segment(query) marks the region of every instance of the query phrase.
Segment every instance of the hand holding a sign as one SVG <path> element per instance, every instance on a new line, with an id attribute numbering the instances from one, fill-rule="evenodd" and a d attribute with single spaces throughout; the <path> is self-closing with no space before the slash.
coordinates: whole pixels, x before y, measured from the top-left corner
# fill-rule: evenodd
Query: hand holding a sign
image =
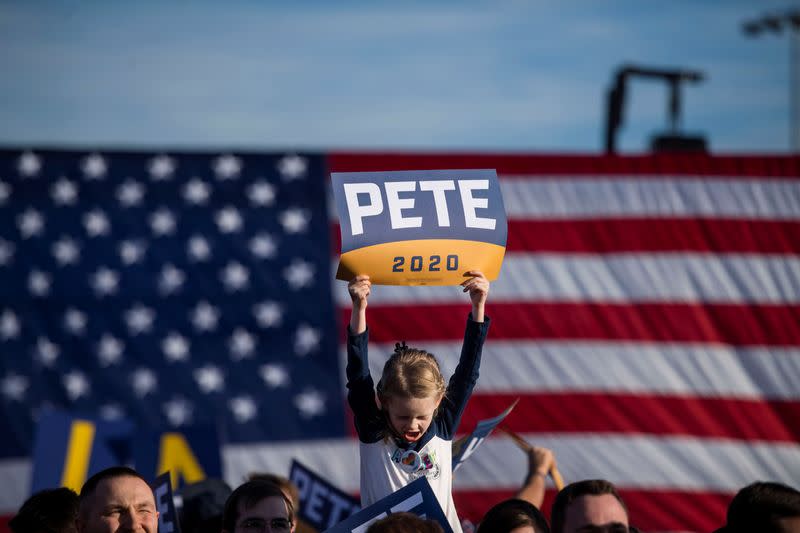
<path id="1" fill-rule="evenodd" d="M 471 276 L 467 280 L 461 283 L 464 292 L 469 292 L 470 297 L 472 304 L 472 316 L 474 321 L 480 323 L 484 322 L 484 307 L 488 296 L 490 284 L 482 272 L 475 270 L 469 270 L 463 276 Z"/>
<path id="2" fill-rule="evenodd" d="M 532 447 L 528 450 L 529 478 L 533 476 L 539 476 L 543 478 L 547 476 L 551 469 L 556 467 L 556 463 L 555 456 L 552 450 L 543 447 L 531 446 Z"/>
<path id="3" fill-rule="evenodd" d="M 547 448 L 532 446 L 528 451 L 528 480 L 531 480 L 535 477 L 545 479 L 552 469 L 556 468 L 556 460 L 553 451 Z"/>
<path id="4" fill-rule="evenodd" d="M 554 453 L 549 449 L 532 445 L 527 449 L 528 461 L 528 473 L 523 485 L 517 493 L 516 497 L 530 502 L 540 509 L 544 499 L 545 489 L 545 481 L 549 473 L 556 468 L 556 462 Z"/>
<path id="5" fill-rule="evenodd" d="M 557 467 L 554 452 L 546 448 L 533 446 L 508 428 L 500 426 L 500 429 L 510 436 L 515 443 L 528 455 L 528 473 L 525 482 L 515 497 L 531 502 L 539 508 L 544 498 L 545 484 L 546 475 L 550 475 L 557 490 L 560 491 L 564 486 L 564 482 Z"/>
<path id="6" fill-rule="evenodd" d="M 352 302 L 352 308 L 350 326 L 352 333 L 357 334 L 363 333 L 366 329 L 366 309 L 368 304 L 367 299 L 371 290 L 371 283 L 368 275 L 359 275 L 352 279 L 348 284 L 348 289 Z"/>

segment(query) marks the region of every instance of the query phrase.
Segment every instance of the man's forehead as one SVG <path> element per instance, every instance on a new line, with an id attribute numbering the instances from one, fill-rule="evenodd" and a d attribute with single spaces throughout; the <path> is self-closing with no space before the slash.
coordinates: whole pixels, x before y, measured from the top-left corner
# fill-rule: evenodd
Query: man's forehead
<path id="1" fill-rule="evenodd" d="M 102 498 L 102 503 L 134 500 L 138 503 L 151 503 L 155 506 L 155 499 L 151 489 L 147 483 L 140 478 L 133 476 L 117 476 L 101 480 L 95 491 L 95 499 Z"/>
<path id="2" fill-rule="evenodd" d="M 611 494 L 601 494 L 599 495 L 584 495 L 574 500 L 570 505 L 567 511 L 568 515 L 571 515 L 576 518 L 589 519 L 589 523 L 602 524 L 617 522 L 628 524 L 627 512 L 617 498 Z"/>
<path id="3" fill-rule="evenodd" d="M 248 505 L 243 501 L 239 502 L 238 509 L 239 520 L 250 517 L 284 518 L 288 518 L 288 510 L 285 502 L 283 498 L 279 496 L 268 496 L 256 502 L 252 505 Z"/>

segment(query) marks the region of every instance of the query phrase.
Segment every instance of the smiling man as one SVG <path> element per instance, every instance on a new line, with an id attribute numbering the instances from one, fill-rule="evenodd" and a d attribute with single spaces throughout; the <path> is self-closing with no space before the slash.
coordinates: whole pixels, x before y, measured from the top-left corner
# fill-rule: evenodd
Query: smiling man
<path id="1" fill-rule="evenodd" d="M 122 466 L 115 466 L 99 472 L 88 479 L 81 488 L 78 518 L 76 522 L 79 533 L 157 533 L 158 521 L 155 498 L 150 487 L 143 477 L 133 469 Z"/>

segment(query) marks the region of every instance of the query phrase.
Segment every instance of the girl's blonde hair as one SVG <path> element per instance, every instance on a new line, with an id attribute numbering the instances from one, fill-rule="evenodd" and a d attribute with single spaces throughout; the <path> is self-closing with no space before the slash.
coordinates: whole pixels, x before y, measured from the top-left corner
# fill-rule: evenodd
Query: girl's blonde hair
<path id="1" fill-rule="evenodd" d="M 444 380 L 438 363 L 435 357 L 427 351 L 408 347 L 405 342 L 395 344 L 395 350 L 384 366 L 381 378 L 377 386 L 378 397 L 382 404 L 392 397 L 421 398 L 434 397 L 439 398 L 443 397 L 446 389 Z"/>

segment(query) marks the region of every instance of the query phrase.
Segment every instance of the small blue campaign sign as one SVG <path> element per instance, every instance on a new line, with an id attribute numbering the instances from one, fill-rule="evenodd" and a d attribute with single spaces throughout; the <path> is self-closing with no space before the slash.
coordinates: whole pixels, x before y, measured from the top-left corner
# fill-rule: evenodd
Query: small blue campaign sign
<path id="1" fill-rule="evenodd" d="M 456 285 L 462 282 L 465 271 L 480 270 L 491 281 L 498 277 L 503 260 L 507 237 L 507 222 L 502 195 L 495 170 L 474 169 L 470 170 L 444 170 L 331 173 L 331 179 L 334 197 L 339 216 L 342 246 L 337 278 L 348 281 L 357 275 L 367 274 L 375 284 L 404 285 Z"/>
<path id="2" fill-rule="evenodd" d="M 360 502 L 355 498 L 335 486 L 296 460 L 292 461 L 289 479 L 298 488 L 300 503 L 298 514 L 302 520 L 319 531 L 323 531 L 332 527 L 357 512 L 361 509 Z"/>
<path id="3" fill-rule="evenodd" d="M 489 435 L 508 415 L 516 405 L 519 400 L 518 398 L 509 407 L 496 417 L 482 420 L 477 423 L 473 432 L 453 443 L 452 458 L 452 470 L 455 472 L 458 467 L 468 458 L 472 455 L 477 448 Z"/>
<path id="4" fill-rule="evenodd" d="M 324 533 L 364 533 L 372 523 L 385 517 L 392 513 L 403 512 L 409 512 L 428 519 L 436 520 L 442 527 L 446 533 L 454 533 L 451 528 L 426 478 L 422 477 L 364 509 L 329 529 Z"/>
<path id="5" fill-rule="evenodd" d="M 159 515 L 158 522 L 158 533 L 180 533 L 180 529 L 177 511 L 175 506 L 169 472 L 165 472 L 156 478 L 151 485 Z"/>

